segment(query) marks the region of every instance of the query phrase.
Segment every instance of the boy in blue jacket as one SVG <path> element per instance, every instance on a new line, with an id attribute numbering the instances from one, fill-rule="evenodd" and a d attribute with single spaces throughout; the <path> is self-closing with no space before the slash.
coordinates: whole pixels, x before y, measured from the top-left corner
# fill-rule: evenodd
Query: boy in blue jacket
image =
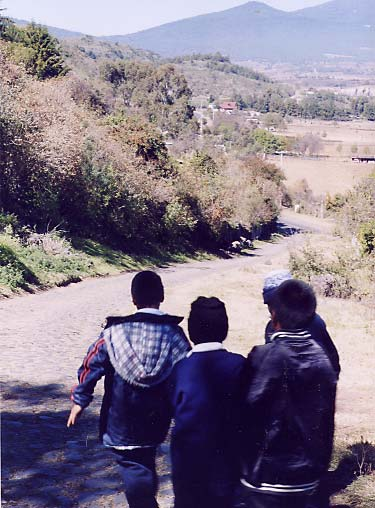
<path id="1" fill-rule="evenodd" d="M 133 302 L 138 310 L 135 314 L 125 317 L 108 318 L 106 326 L 96 342 L 91 346 L 78 372 L 79 384 L 72 389 L 73 406 L 67 423 L 68 427 L 75 424 L 82 411 L 90 404 L 97 381 L 104 376 L 105 388 L 100 417 L 100 435 L 104 445 L 112 449 L 116 457 L 123 479 L 127 500 L 130 508 L 157 508 L 156 494 L 157 490 L 157 478 L 155 468 L 155 458 L 157 446 L 165 439 L 171 420 L 171 414 L 167 390 L 167 381 L 175 364 L 185 357 L 190 347 L 182 329 L 178 326 L 183 318 L 166 314 L 158 309 L 164 298 L 164 291 L 161 279 L 155 272 L 145 271 L 137 274 L 133 279 L 131 289 Z"/>
<path id="2" fill-rule="evenodd" d="M 228 328 L 228 320 L 224 303 L 216 298 L 199 297 L 192 305 L 188 323 L 189 335 L 194 346 L 187 356 L 176 365 L 170 379 L 174 419 L 176 424 L 172 430 L 171 448 L 173 485 L 175 496 L 175 508 L 231 508 L 233 500 L 233 490 L 239 479 L 238 449 L 241 375 L 245 360 L 241 355 L 231 353 L 225 350 L 222 343 L 227 336 Z"/>

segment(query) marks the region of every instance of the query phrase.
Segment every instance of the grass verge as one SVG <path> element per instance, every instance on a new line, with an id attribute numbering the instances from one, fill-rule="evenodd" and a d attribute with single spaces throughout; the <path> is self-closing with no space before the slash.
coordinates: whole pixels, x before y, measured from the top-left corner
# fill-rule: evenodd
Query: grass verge
<path id="1" fill-rule="evenodd" d="M 127 271 L 134 271 L 154 267 L 161 267 L 169 264 L 209 258 L 213 255 L 203 251 L 193 253 L 179 252 L 166 252 L 156 249 L 150 255 L 132 255 L 111 248 L 98 242 L 86 239 L 76 238 L 69 242 L 62 237 L 55 234 L 40 235 L 34 243 L 24 242 L 18 237 L 5 233 L 0 235 L 0 297 L 8 297 L 16 293 L 25 292 L 34 292 L 39 289 L 45 289 L 57 286 L 64 286 L 88 277 L 114 275 Z"/>

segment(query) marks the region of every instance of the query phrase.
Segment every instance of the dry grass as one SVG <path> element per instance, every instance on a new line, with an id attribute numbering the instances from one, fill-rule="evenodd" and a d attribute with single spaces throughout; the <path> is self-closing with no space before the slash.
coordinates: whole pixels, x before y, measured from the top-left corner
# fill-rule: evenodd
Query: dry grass
<path id="1" fill-rule="evenodd" d="M 308 133 L 312 133 L 323 137 L 323 141 L 347 144 L 351 145 L 355 143 L 359 145 L 375 145 L 375 126 L 374 122 L 364 121 L 337 122 L 333 121 L 311 120 L 293 120 L 288 126 L 286 133 L 289 136 L 302 136 Z M 323 133 L 326 133 L 325 138 Z"/>
<path id="2" fill-rule="evenodd" d="M 284 170 L 287 180 L 287 186 L 291 187 L 299 181 L 305 179 L 315 195 L 342 193 L 350 189 L 360 180 L 375 170 L 375 164 L 361 164 L 350 161 L 353 155 L 375 155 L 375 126 L 374 122 L 363 121 L 339 122 L 316 120 L 294 120 L 288 126 L 287 130 L 278 134 L 290 137 L 300 137 L 310 133 L 320 136 L 323 144 L 319 154 L 328 156 L 328 159 L 315 159 L 288 157 L 283 157 L 282 163 L 279 157 L 271 157 L 273 161 Z M 353 147 L 357 147 L 357 151 L 353 153 Z"/>
<path id="3" fill-rule="evenodd" d="M 355 163 L 347 159 L 346 161 L 334 159 L 319 160 L 290 157 L 283 157 L 282 165 L 280 162 L 280 157 L 273 157 L 272 161 L 282 168 L 287 178 L 287 186 L 291 187 L 304 178 L 315 195 L 320 195 L 342 193 L 349 190 L 364 177 L 371 173 L 375 168 L 374 164 Z"/>

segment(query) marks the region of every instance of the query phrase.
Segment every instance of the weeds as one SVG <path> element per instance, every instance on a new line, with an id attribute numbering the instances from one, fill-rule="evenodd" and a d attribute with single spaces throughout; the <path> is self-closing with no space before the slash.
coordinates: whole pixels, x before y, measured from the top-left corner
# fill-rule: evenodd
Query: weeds
<path id="1" fill-rule="evenodd" d="M 328 297 L 367 299 L 375 298 L 374 281 L 375 255 L 365 256 L 358 255 L 353 248 L 339 250 L 331 257 L 327 257 L 327 253 L 317 250 L 308 242 L 303 248 L 290 254 L 289 265 L 290 269 L 294 276 L 303 280 L 311 284 L 317 293 L 323 296 Z"/>

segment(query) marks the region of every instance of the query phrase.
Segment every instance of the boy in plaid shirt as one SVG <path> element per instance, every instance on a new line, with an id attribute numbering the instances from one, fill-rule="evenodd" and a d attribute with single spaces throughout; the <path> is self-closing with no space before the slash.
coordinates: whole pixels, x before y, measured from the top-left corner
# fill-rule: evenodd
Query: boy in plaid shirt
<path id="1" fill-rule="evenodd" d="M 79 383 L 72 391 L 73 406 L 67 423 L 68 427 L 75 424 L 77 419 L 93 398 L 93 392 L 97 382 L 101 377 L 105 376 L 105 389 L 100 418 L 100 435 L 104 445 L 112 449 L 116 457 L 123 479 L 127 500 L 130 508 L 157 508 L 156 494 L 157 490 L 157 479 L 155 467 L 155 458 L 157 446 L 165 439 L 171 420 L 171 412 L 167 395 L 167 380 L 175 364 L 186 355 L 190 347 L 183 331 L 178 325 L 183 318 L 166 314 L 158 309 L 164 298 L 164 291 L 161 279 L 156 273 L 149 271 L 137 273 L 132 282 L 131 290 L 133 301 L 138 310 L 135 314 L 124 317 L 108 318 L 106 326 L 96 342 L 91 346 L 78 372 Z"/>

